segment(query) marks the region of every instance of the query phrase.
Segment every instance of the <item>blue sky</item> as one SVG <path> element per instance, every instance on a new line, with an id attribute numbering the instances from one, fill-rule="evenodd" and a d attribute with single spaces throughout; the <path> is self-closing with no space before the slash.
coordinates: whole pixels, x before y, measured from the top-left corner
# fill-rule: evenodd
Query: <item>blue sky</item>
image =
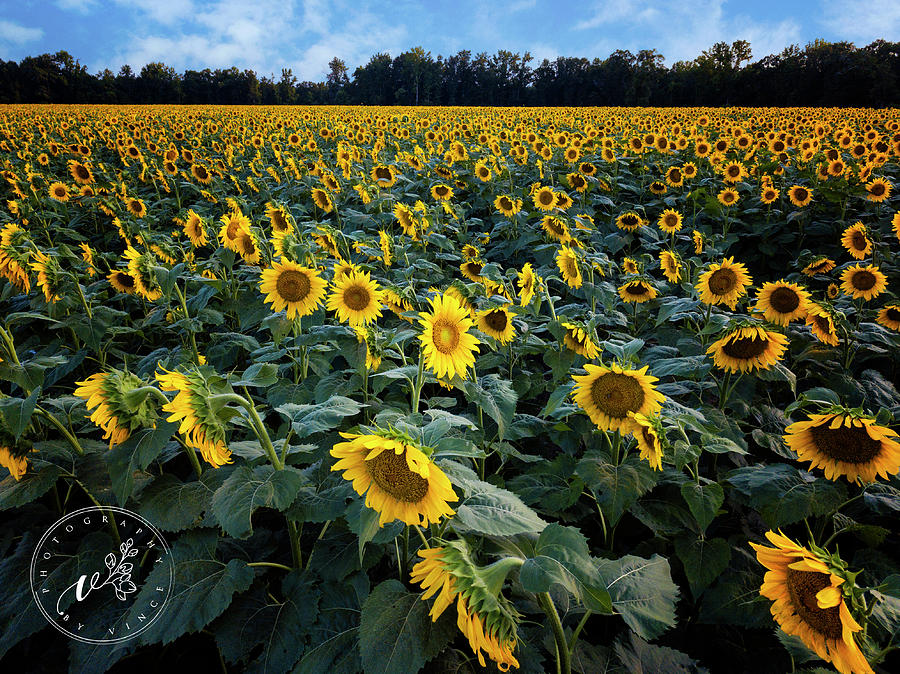
<path id="1" fill-rule="evenodd" d="M 879 38 L 900 42 L 900 0 L 749 1 L 713 0 L 664 1 L 654 0 L 464 0 L 419 2 L 403 0 L 0 0 L 0 58 L 19 60 L 25 56 L 65 49 L 93 72 L 109 67 L 115 72 L 126 62 L 137 71 L 148 62 L 161 61 L 179 70 L 237 66 L 279 76 L 282 67 L 290 67 L 301 79 L 322 80 L 333 55 L 344 59 L 351 71 L 379 50 L 394 55 L 419 44 L 436 57 L 466 49 L 493 53 L 500 49 L 532 53 L 536 62 L 561 55 L 605 58 L 616 49 L 657 48 L 668 63 L 691 59 L 716 41 L 750 40 L 755 59 L 795 43 L 802 46 L 818 37 L 832 41 L 847 40 L 861 46 Z"/>

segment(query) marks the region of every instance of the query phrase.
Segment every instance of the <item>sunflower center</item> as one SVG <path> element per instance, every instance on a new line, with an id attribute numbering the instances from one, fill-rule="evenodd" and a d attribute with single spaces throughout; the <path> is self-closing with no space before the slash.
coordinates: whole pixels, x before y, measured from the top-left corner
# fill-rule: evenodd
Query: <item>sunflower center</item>
<path id="1" fill-rule="evenodd" d="M 602 375 L 591 384 L 591 399 L 595 406 L 606 415 L 619 419 L 626 418 L 629 411 L 637 412 L 644 404 L 645 394 L 640 382 L 628 375 L 611 372 Z"/>
<path id="2" fill-rule="evenodd" d="M 881 453 L 881 442 L 870 437 L 865 427 L 843 426 L 831 430 L 827 425 L 810 427 L 810 432 L 817 449 L 833 460 L 856 464 L 868 463 Z"/>
<path id="3" fill-rule="evenodd" d="M 900 321 L 900 309 L 895 308 L 890 306 L 886 311 L 886 316 L 889 320 L 894 321 Z"/>
<path id="4" fill-rule="evenodd" d="M 348 308 L 354 311 L 361 311 L 368 307 L 371 300 L 371 296 L 368 290 L 364 287 L 356 285 L 347 289 L 344 293 L 343 299 Z"/>
<path id="5" fill-rule="evenodd" d="M 226 237 L 231 240 L 235 239 L 239 228 L 239 223 L 236 219 L 232 218 L 229 222 L 226 231 Z"/>
<path id="6" fill-rule="evenodd" d="M 539 199 L 540 203 L 544 205 L 548 205 L 552 203 L 554 199 L 554 197 L 552 193 L 546 191 L 539 194 Z"/>
<path id="7" fill-rule="evenodd" d="M 390 180 L 392 176 L 391 172 L 388 168 L 384 167 L 380 167 L 375 170 L 376 177 L 380 180 Z"/>
<path id="8" fill-rule="evenodd" d="M 677 226 L 678 222 L 677 216 L 673 214 L 668 214 L 663 218 L 664 225 L 671 228 Z"/>
<path id="9" fill-rule="evenodd" d="M 567 277 L 577 277 L 579 272 L 577 266 L 575 259 L 571 257 L 566 257 L 564 261 L 565 270 Z"/>
<path id="10" fill-rule="evenodd" d="M 62 187 L 56 187 L 54 190 L 56 196 L 61 197 L 65 195 L 67 191 L 66 188 Z"/>
<path id="11" fill-rule="evenodd" d="M 506 210 L 512 210 L 512 202 L 505 196 L 500 198 L 499 203 L 501 209 Z"/>
<path id="12" fill-rule="evenodd" d="M 629 227 L 637 225 L 637 217 L 631 214 L 623 216 L 622 220 L 623 224 Z"/>
<path id="13" fill-rule="evenodd" d="M 251 237 L 245 235 L 240 238 L 239 242 L 238 242 L 244 255 L 253 255 L 256 251 L 255 246 Z"/>
<path id="14" fill-rule="evenodd" d="M 765 339 L 758 339 L 755 337 L 740 337 L 729 340 L 723 347 L 723 352 L 730 357 L 741 360 L 746 360 L 756 358 L 765 352 L 769 345 L 769 341 Z"/>
<path id="15" fill-rule="evenodd" d="M 286 301 L 291 302 L 295 302 L 303 300 L 309 293 L 311 288 L 309 279 L 306 274 L 295 270 L 284 270 L 278 277 L 276 281 L 276 289 L 280 297 Z"/>
<path id="16" fill-rule="evenodd" d="M 452 353 L 456 348 L 460 340 L 460 329 L 456 324 L 446 319 L 439 319 L 434 324 L 432 335 L 432 339 L 436 349 L 441 353 L 446 354 Z"/>
<path id="17" fill-rule="evenodd" d="M 128 274 L 120 273 L 117 276 L 118 283 L 124 287 L 133 287 L 135 284 L 134 278 Z"/>
<path id="18" fill-rule="evenodd" d="M 875 275 L 871 272 L 863 270 L 864 271 L 859 271 L 852 276 L 851 283 L 854 288 L 861 291 L 869 290 L 875 286 L 877 281 Z"/>
<path id="19" fill-rule="evenodd" d="M 808 193 L 806 189 L 801 188 L 795 191 L 795 198 L 799 201 L 803 201 L 807 199 Z"/>
<path id="20" fill-rule="evenodd" d="M 712 293 L 716 295 L 725 295 L 732 291 L 736 286 L 738 281 L 736 274 L 731 269 L 725 268 L 720 268 L 710 276 L 708 284 Z"/>
<path id="21" fill-rule="evenodd" d="M 489 328 L 497 332 L 501 332 L 506 329 L 508 322 L 505 312 L 500 310 L 495 310 L 486 315 L 485 320 L 486 323 Z"/>
<path id="22" fill-rule="evenodd" d="M 859 251 L 863 251 L 867 248 L 868 242 L 864 234 L 858 230 L 853 232 L 851 240 L 851 244 L 854 249 Z"/>
<path id="23" fill-rule="evenodd" d="M 800 298 L 794 290 L 786 287 L 779 287 L 770 294 L 769 303 L 777 312 L 785 314 L 791 313 L 797 309 L 800 303 Z"/>
<path id="24" fill-rule="evenodd" d="M 670 173 L 669 178 L 672 182 L 679 182 L 682 176 L 681 172 L 674 168 Z"/>
<path id="25" fill-rule="evenodd" d="M 272 214 L 272 222 L 275 230 L 279 232 L 284 231 L 288 228 L 287 222 L 283 214 L 279 211 L 274 211 Z"/>
<path id="26" fill-rule="evenodd" d="M 870 192 L 875 196 L 881 196 L 885 191 L 885 186 L 880 183 L 875 183 L 871 188 Z"/>
<path id="27" fill-rule="evenodd" d="M 654 448 L 656 436 L 646 426 L 641 426 L 641 434 L 644 442 L 649 448 Z"/>
<path id="28" fill-rule="evenodd" d="M 406 458 L 406 453 L 398 454 L 391 448 L 382 452 L 374 458 L 366 461 L 366 466 L 374 482 L 383 490 L 398 500 L 408 503 L 414 503 L 422 500 L 428 492 L 429 484 L 427 480 L 409 469 Z"/>
<path id="29" fill-rule="evenodd" d="M 786 583 L 792 607 L 802 620 L 815 630 L 829 639 L 841 640 L 843 633 L 843 627 L 840 616 L 840 610 L 837 606 L 823 609 L 818 607 L 816 594 L 823 589 L 830 586 L 830 579 L 828 574 L 817 572 L 799 571 L 788 567 Z"/>
<path id="30" fill-rule="evenodd" d="M 91 176 L 87 168 L 83 166 L 78 165 L 75 170 L 79 178 L 83 180 L 86 180 Z"/>
<path id="31" fill-rule="evenodd" d="M 629 284 L 631 285 L 626 286 L 625 290 L 627 294 L 637 296 L 643 296 L 649 292 L 649 288 L 642 283 Z"/>

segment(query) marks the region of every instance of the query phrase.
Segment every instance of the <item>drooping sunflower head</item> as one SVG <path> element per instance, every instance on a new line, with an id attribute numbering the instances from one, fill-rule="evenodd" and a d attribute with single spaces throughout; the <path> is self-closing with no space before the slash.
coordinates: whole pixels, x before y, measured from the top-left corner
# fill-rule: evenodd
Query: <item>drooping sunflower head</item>
<path id="1" fill-rule="evenodd" d="M 200 451 L 205 461 L 217 468 L 232 461 L 231 453 L 227 446 L 225 434 L 226 429 L 225 421 L 217 415 L 217 409 L 212 406 L 210 399 L 214 395 L 230 392 L 230 388 L 221 377 L 210 373 L 206 366 L 194 367 L 182 372 L 162 370 L 154 375 L 162 390 L 177 392 L 174 399 L 162 407 L 163 411 L 170 413 L 166 420 L 180 422 L 179 433 L 183 435 L 187 445 Z"/>
<path id="2" fill-rule="evenodd" d="M 696 230 L 692 230 L 692 241 L 694 245 L 694 251 L 696 255 L 702 254 L 704 247 L 704 242 L 705 240 L 703 235 L 700 231 Z"/>
<path id="3" fill-rule="evenodd" d="M 807 326 L 811 328 L 812 333 L 818 340 L 831 346 L 837 346 L 839 343 L 839 339 L 833 313 L 828 308 L 817 302 L 810 300 L 807 305 L 807 312 L 805 320 Z"/>
<path id="4" fill-rule="evenodd" d="M 378 347 L 378 343 L 374 326 L 368 326 L 353 328 L 357 337 L 358 343 L 365 344 L 365 366 L 367 370 L 374 371 L 378 369 L 382 360 L 382 352 Z"/>
<path id="5" fill-rule="evenodd" d="M 567 246 L 561 246 L 556 258 L 556 263 L 559 270 L 567 284 L 573 288 L 579 288 L 583 285 L 583 281 L 576 252 L 571 248 Z"/>
<path id="6" fill-rule="evenodd" d="M 865 225 L 860 220 L 844 230 L 841 240 L 842 245 L 855 259 L 860 260 L 871 254 L 873 246 L 872 241 L 869 239 Z"/>
<path id="7" fill-rule="evenodd" d="M 627 282 L 618 288 L 618 293 L 622 300 L 627 303 L 643 303 L 651 300 L 657 297 L 658 293 L 657 289 L 648 281 L 641 278 Z"/>
<path id="8" fill-rule="evenodd" d="M 109 440 L 110 448 L 127 440 L 131 433 L 138 429 L 152 426 L 158 417 L 158 404 L 155 398 L 146 395 L 135 397 L 129 393 L 147 385 L 144 381 L 132 373 L 112 369 L 108 372 L 93 374 L 85 380 L 76 382 L 75 396 L 85 399 L 87 410 L 93 410 L 89 419 L 106 432 L 102 439 Z"/>
<path id="9" fill-rule="evenodd" d="M 784 632 L 798 637 L 821 658 L 833 664 L 841 674 L 872 674 L 872 670 L 854 639 L 854 634 L 862 629 L 853 617 L 848 604 L 853 604 L 855 574 L 850 574 L 842 560 L 819 548 L 807 549 L 781 534 L 770 531 L 765 536 L 775 547 L 751 543 L 759 562 L 768 569 L 760 590 L 761 595 L 773 601 L 771 613 Z"/>
<path id="10" fill-rule="evenodd" d="M 243 233 L 249 233 L 251 228 L 251 224 L 248 218 L 239 211 L 235 209 L 220 218 L 222 225 L 219 230 L 218 235 L 220 241 L 223 246 L 239 254 L 238 247 L 238 240 Z"/>
<path id="11" fill-rule="evenodd" d="M 349 323 L 353 327 L 367 324 L 381 317 L 383 291 L 379 287 L 378 283 L 371 279 L 368 272 L 356 271 L 334 281 L 332 290 L 327 300 L 327 308 L 337 313 L 339 320 Z"/>
<path id="12" fill-rule="evenodd" d="M 845 294 L 851 295 L 853 299 L 870 300 L 885 291 L 887 287 L 887 276 L 875 265 L 862 266 L 857 264 L 844 270 L 841 276 L 842 283 L 841 288 Z"/>
<path id="13" fill-rule="evenodd" d="M 574 392 L 574 400 L 588 415 L 593 423 L 602 430 L 630 432 L 635 420 L 629 417 L 629 412 L 642 414 L 646 416 L 657 414 L 661 408 L 664 396 L 655 390 L 654 383 L 658 379 L 647 373 L 648 365 L 639 370 L 623 368 L 614 362 L 610 367 L 587 364 L 583 367 L 588 374 L 572 376 L 577 386 Z"/>
<path id="14" fill-rule="evenodd" d="M 273 311 L 286 310 L 286 316 L 288 320 L 309 315 L 317 309 L 325 296 L 326 282 L 321 276 L 318 270 L 301 266 L 288 260 L 281 262 L 273 262 L 271 267 L 262 271 L 259 290 L 266 295 L 264 301 L 272 306 Z"/>
<path id="15" fill-rule="evenodd" d="M 756 311 L 762 312 L 767 321 L 783 326 L 795 320 L 802 320 L 806 314 L 806 305 L 810 298 L 810 294 L 799 285 L 782 280 L 774 282 L 765 282 L 757 295 Z"/>
<path id="16" fill-rule="evenodd" d="M 696 287 L 702 301 L 708 304 L 723 304 L 734 310 L 739 298 L 747 293 L 746 288 L 752 284 L 752 279 L 743 263 L 735 263 L 733 257 L 724 259 L 721 263 L 713 263 L 708 270 L 701 275 Z"/>
<path id="17" fill-rule="evenodd" d="M 88 166 L 75 160 L 69 160 L 68 164 L 69 168 L 69 172 L 75 182 L 80 185 L 87 185 L 93 182 L 94 177 L 92 172 Z"/>
<path id="18" fill-rule="evenodd" d="M 563 243 L 570 241 L 571 237 L 567 223 L 562 218 L 552 215 L 545 215 L 542 219 L 541 226 L 545 232 L 552 240 Z"/>
<path id="19" fill-rule="evenodd" d="M 809 414 L 809 420 L 791 424 L 786 429 L 784 437 L 786 444 L 797 453 L 800 461 L 811 463 L 811 467 L 823 469 L 827 479 L 836 480 L 842 475 L 851 482 L 873 482 L 880 476 L 885 479 L 900 472 L 900 444 L 896 441 L 897 433 L 887 427 L 877 424 L 874 417 L 855 410 L 839 407 L 832 407 L 823 414 Z"/>
<path id="20" fill-rule="evenodd" d="M 27 456 L 30 450 L 23 441 L 17 441 L 12 434 L 7 432 L 0 425 L 0 466 L 5 467 L 17 482 L 21 480 L 28 470 L 28 461 Z"/>
<path id="21" fill-rule="evenodd" d="M 682 265 L 676 253 L 670 250 L 662 250 L 659 257 L 660 261 L 660 266 L 665 276 L 670 283 L 677 283 L 681 278 L 681 271 Z"/>
<path id="22" fill-rule="evenodd" d="M 451 187 L 443 183 L 440 183 L 433 186 L 430 191 L 432 198 L 438 201 L 447 201 L 451 199 L 454 193 Z"/>
<path id="23" fill-rule="evenodd" d="M 767 370 L 783 358 L 789 340 L 783 335 L 756 325 L 736 327 L 708 347 L 706 352 L 711 355 L 716 366 L 730 372 L 750 372 L 754 370 Z"/>
<path id="24" fill-rule="evenodd" d="M 395 175 L 393 167 L 382 164 L 378 164 L 371 169 L 370 176 L 371 180 L 379 187 L 387 189 L 393 186 L 397 181 L 397 176 Z"/>
<path id="25" fill-rule="evenodd" d="M 311 192 L 311 197 L 315 205 L 325 213 L 330 213 L 334 207 L 334 203 L 331 196 L 327 191 L 320 188 L 314 188 Z"/>
<path id="26" fill-rule="evenodd" d="M 616 219 L 615 223 L 618 228 L 624 231 L 632 232 L 635 231 L 645 224 L 644 220 L 637 213 L 630 211 L 619 215 Z"/>
<path id="27" fill-rule="evenodd" d="M 419 337 L 428 368 L 438 377 L 451 379 L 457 375 L 464 378 L 469 367 L 473 366 L 480 341 L 468 331 L 474 326 L 467 310 L 449 290 L 443 294 L 431 299 L 431 312 L 420 312 L 420 322 L 424 331 Z"/>
<path id="28" fill-rule="evenodd" d="M 400 225 L 404 233 L 408 236 L 415 238 L 417 234 L 417 221 L 415 213 L 411 207 L 406 204 L 401 203 L 397 203 L 393 210 L 393 214 Z"/>
<path id="29" fill-rule="evenodd" d="M 206 224 L 202 217 L 197 214 L 192 208 L 188 212 L 183 225 L 183 230 L 185 234 L 189 239 L 193 247 L 200 247 L 205 245 L 209 241 L 206 229 Z"/>
<path id="30" fill-rule="evenodd" d="M 266 214 L 269 219 L 273 232 L 286 232 L 294 229 L 293 217 L 285 206 L 269 202 L 266 205 Z"/>
<path id="31" fill-rule="evenodd" d="M 29 274 L 31 258 L 33 254 L 34 247 L 27 232 L 16 224 L 11 222 L 5 225 L 0 233 L 0 274 L 11 283 L 26 293 L 30 291 L 31 283 Z"/>
<path id="32" fill-rule="evenodd" d="M 589 360 L 595 359 L 600 353 L 600 349 L 595 343 L 591 335 L 592 330 L 589 331 L 585 326 L 576 324 L 569 322 L 562 322 L 561 325 L 566 331 L 562 338 L 565 346 L 574 352 L 585 357 Z"/>
<path id="33" fill-rule="evenodd" d="M 480 274 L 484 266 L 484 262 L 476 258 L 475 258 L 464 261 L 460 266 L 460 270 L 464 276 L 473 282 L 478 283 L 483 281 L 486 279 Z"/>
<path id="34" fill-rule="evenodd" d="M 519 274 L 518 280 L 520 305 L 525 306 L 529 304 L 535 295 L 535 292 L 540 290 L 541 279 L 534 271 L 531 263 L 526 263 Z"/>
<path id="35" fill-rule="evenodd" d="M 802 273 L 808 276 L 814 276 L 827 273 L 835 268 L 836 262 L 825 256 L 817 256 L 813 261 L 803 268 Z"/>
<path id="36" fill-rule="evenodd" d="M 32 271 L 37 272 L 37 282 L 47 303 L 51 304 L 59 301 L 65 276 L 56 255 L 49 255 L 39 250 L 35 250 L 30 264 Z"/>
<path id="37" fill-rule="evenodd" d="M 895 331 L 900 331 L 900 305 L 896 304 L 891 304 L 885 306 L 879 310 L 876 320 L 880 324 L 885 327 Z"/>
<path id="38" fill-rule="evenodd" d="M 154 301 L 162 297 L 162 289 L 156 276 L 154 268 L 158 265 L 152 252 L 146 251 L 141 253 L 129 245 L 124 254 L 128 262 L 128 273 L 134 280 L 135 291 L 149 301 Z"/>
<path id="39" fill-rule="evenodd" d="M 634 422 L 631 430 L 640 451 L 640 459 L 647 460 L 653 470 L 662 470 L 662 461 L 663 455 L 662 440 L 665 436 L 660 419 L 655 415 L 646 415 L 629 411 L 628 417 Z"/>
<path id="40" fill-rule="evenodd" d="M 481 311 L 477 314 L 476 322 L 479 330 L 503 344 L 509 343 L 515 335 L 515 329 L 512 322 L 512 315 L 505 306 L 499 306 Z"/>
<path id="41" fill-rule="evenodd" d="M 458 500 L 447 477 L 430 459 L 430 448 L 420 446 L 403 434 L 391 430 L 375 429 L 373 433 L 340 433 L 348 441 L 335 444 L 329 453 L 338 460 L 332 467 L 332 471 L 344 470 L 344 479 L 352 482 L 355 492 L 366 497 L 365 505 L 379 512 L 379 526 L 398 519 L 409 525 L 426 526 L 430 523 L 439 523 L 442 518 L 455 514 L 448 504 Z"/>

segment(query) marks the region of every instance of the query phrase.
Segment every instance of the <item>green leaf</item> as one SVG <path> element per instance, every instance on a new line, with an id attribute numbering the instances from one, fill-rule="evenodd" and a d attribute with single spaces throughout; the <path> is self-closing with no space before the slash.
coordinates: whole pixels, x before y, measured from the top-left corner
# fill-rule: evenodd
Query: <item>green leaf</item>
<path id="1" fill-rule="evenodd" d="M 631 645 L 626 645 L 624 640 L 616 640 L 615 645 L 615 652 L 626 671 L 632 674 L 708 674 L 708 671 L 683 652 L 671 648 L 649 644 L 638 636 L 631 634 Z"/>
<path id="2" fill-rule="evenodd" d="M 361 606 L 368 592 L 369 583 L 368 578 L 364 573 L 358 573 L 341 583 L 325 583 L 320 586 L 319 617 L 312 630 L 311 646 L 295 670 L 295 674 L 357 674 L 362 670 L 358 645 Z"/>
<path id="3" fill-rule="evenodd" d="M 703 451 L 715 454 L 722 454 L 731 452 L 744 455 L 748 453 L 743 448 L 730 438 L 722 436 L 718 436 L 710 434 L 702 434 L 701 441 Z"/>
<path id="4" fill-rule="evenodd" d="M 21 480 L 17 481 L 10 474 L 0 482 L 0 511 L 24 505 L 31 502 L 40 497 L 53 487 L 59 477 L 66 471 L 54 464 L 35 459 L 31 463 L 28 470 Z"/>
<path id="5" fill-rule="evenodd" d="M 477 382 L 466 382 L 464 388 L 467 399 L 477 406 L 483 409 L 496 423 L 498 427 L 498 438 L 503 439 L 506 429 L 513 420 L 518 397 L 510 381 L 501 378 L 496 374 L 490 374 L 479 378 Z"/>
<path id="6" fill-rule="evenodd" d="M 574 389 L 574 387 L 571 383 L 567 383 L 556 388 L 550 396 L 545 406 L 540 413 L 540 417 L 548 417 L 564 402 Z"/>
<path id="7" fill-rule="evenodd" d="M 113 486 L 113 490 L 120 505 L 124 506 L 134 489 L 134 471 L 143 471 L 158 457 L 178 428 L 178 422 L 158 420 L 155 428 L 141 429 L 131 435 L 128 440 L 110 450 L 105 456 Z"/>
<path id="8" fill-rule="evenodd" d="M 721 538 L 706 539 L 702 538 L 682 537 L 675 540 L 675 547 L 676 553 L 681 560 L 695 600 L 699 598 L 703 591 L 726 569 L 731 558 L 731 548 L 727 541 Z"/>
<path id="9" fill-rule="evenodd" d="M 577 473 L 594 493 L 606 519 L 608 526 L 614 526 L 618 523 L 625 511 L 656 484 L 658 477 L 648 463 L 639 459 L 636 455 L 629 455 L 622 463 L 617 466 L 600 457 L 584 458 L 577 466 Z"/>
<path id="10" fill-rule="evenodd" d="M 798 521 L 812 515 L 823 515 L 831 513 L 846 500 L 847 490 L 845 485 L 814 476 L 785 464 L 757 465 L 735 470 L 728 474 L 727 479 L 733 486 L 760 514 L 769 526 L 775 528 Z"/>
<path id="11" fill-rule="evenodd" d="M 277 380 L 278 366 L 271 363 L 255 363 L 247 368 L 237 381 L 231 382 L 232 386 L 244 386 L 261 388 L 273 385 Z"/>
<path id="12" fill-rule="evenodd" d="M 597 613 L 612 613 L 611 599 L 601 576 L 594 564 L 585 537 L 575 527 L 567 527 L 554 523 L 545 526 L 536 543 L 534 556 L 528 558 L 520 569 L 519 577 L 525 591 L 536 593 L 547 592 L 553 584 L 560 584 L 587 608 Z"/>
<path id="13" fill-rule="evenodd" d="M 16 398 L 6 398 L 0 399 L 0 412 L 14 437 L 18 440 L 29 423 L 31 419 L 41 388 L 37 387 L 26 399 Z"/>
<path id="14" fill-rule="evenodd" d="M 233 559 L 226 564 L 216 558 L 217 535 L 213 532 L 206 530 L 185 534 L 172 545 L 171 554 L 175 566 L 172 592 L 166 605 L 163 618 L 156 621 L 139 636 L 140 643 L 147 644 L 158 642 L 168 644 L 184 634 L 199 631 L 222 613 L 231 602 L 234 594 L 245 591 L 253 581 L 254 570 L 241 560 Z M 170 567 L 165 564 L 157 564 L 148 576 L 129 615 L 129 619 L 136 622 L 140 613 L 151 599 L 156 597 L 156 586 L 168 586 Z"/>
<path id="15" fill-rule="evenodd" d="M 201 524 L 201 514 L 210 510 L 213 495 L 231 473 L 230 467 L 222 467 L 218 469 L 205 471 L 200 480 L 184 483 L 176 477 L 167 473 L 157 478 L 140 493 L 140 514 L 162 530 L 177 532 Z"/>
<path id="16" fill-rule="evenodd" d="M 702 379 L 711 368 L 711 364 L 706 356 L 696 355 L 661 359 L 652 365 L 652 375 L 659 377 L 674 375 L 693 375 L 688 378 L 695 379 Z"/>
<path id="17" fill-rule="evenodd" d="M 219 523 L 227 534 L 235 538 L 248 538 L 253 532 L 251 519 L 254 511 L 259 507 L 271 507 L 284 511 L 292 504 L 298 492 L 309 480 L 298 470 L 289 466 L 280 471 L 268 464 L 252 469 L 246 466 L 240 466 L 231 475 L 216 491 L 212 498 L 212 511 Z"/>
<path id="18" fill-rule="evenodd" d="M 715 517 L 724 501 L 724 491 L 720 484 L 714 482 L 706 485 L 701 485 L 691 481 L 682 484 L 681 494 L 695 518 L 700 528 L 702 534 Z"/>
<path id="19" fill-rule="evenodd" d="M 291 422 L 292 428 L 298 438 L 304 438 L 317 433 L 331 430 L 339 426 L 344 418 L 358 414 L 364 405 L 343 396 L 334 395 L 325 402 L 318 404 L 303 404 L 287 403 L 274 408 Z"/>
<path id="20" fill-rule="evenodd" d="M 474 531 L 490 535 L 505 536 L 539 532 L 546 526 L 545 522 L 513 493 L 489 483 L 476 480 L 467 480 L 466 485 L 467 495 L 456 508 L 456 517 L 451 521 L 454 528 L 461 531 Z"/>
<path id="21" fill-rule="evenodd" d="M 371 593 L 362 606 L 359 633 L 360 654 L 365 674 L 392 674 L 396 672 L 414 674 L 422 669 L 426 662 L 437 654 L 452 637 L 453 632 L 442 628 L 447 624 L 432 623 L 429 613 L 429 603 L 421 600 L 422 594 L 409 592 L 403 584 L 393 579 L 380 583 Z"/>
<path id="22" fill-rule="evenodd" d="M 767 370 L 759 370 L 757 373 L 758 378 L 763 381 L 784 381 L 788 382 L 792 393 L 796 396 L 796 384 L 797 378 L 795 374 L 781 363 L 776 363 Z"/>
<path id="23" fill-rule="evenodd" d="M 598 569 L 612 600 L 613 608 L 636 634 L 646 639 L 654 639 L 676 623 L 675 606 L 678 596 L 678 588 L 672 580 L 668 560 L 655 554 L 649 559 L 628 555 L 616 560 L 600 560 Z"/>

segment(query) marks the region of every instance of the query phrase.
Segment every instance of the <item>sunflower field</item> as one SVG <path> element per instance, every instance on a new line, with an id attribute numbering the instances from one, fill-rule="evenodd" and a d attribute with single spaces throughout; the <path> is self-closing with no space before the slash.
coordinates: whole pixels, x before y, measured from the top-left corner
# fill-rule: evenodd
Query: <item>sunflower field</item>
<path id="1" fill-rule="evenodd" d="M 0 659 L 30 671 L 100 672 L 144 665 L 269 673 L 570 672 L 887 672 L 900 670 L 900 441 L 900 263 L 900 111 L 861 109 L 204 107 L 5 106 L 0 121 Z M 56 633 L 34 606 L 28 566 L 42 532 L 65 513 L 91 505 L 127 507 L 163 531 L 176 565 L 174 588 L 163 617 L 131 641 L 95 648 Z M 154 571 L 148 559 L 136 575 L 151 586 Z"/>

